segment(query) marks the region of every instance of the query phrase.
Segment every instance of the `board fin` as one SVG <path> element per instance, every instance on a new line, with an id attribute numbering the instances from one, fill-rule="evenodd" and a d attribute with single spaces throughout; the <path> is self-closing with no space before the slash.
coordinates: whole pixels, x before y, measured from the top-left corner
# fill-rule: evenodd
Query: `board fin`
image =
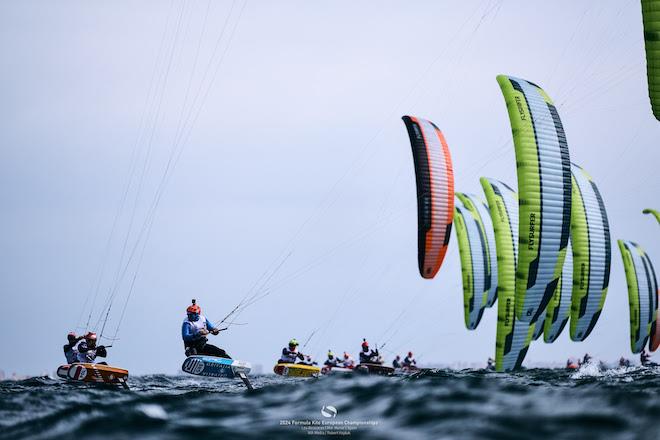
<path id="1" fill-rule="evenodd" d="M 130 389 L 126 381 L 126 379 L 122 378 L 118 378 L 117 380 L 119 384 L 121 384 L 124 389 L 126 390 L 130 390 Z"/>
<path id="2" fill-rule="evenodd" d="M 243 382 L 247 388 L 247 389 L 251 391 L 255 389 L 254 388 L 251 383 L 249 379 L 245 373 L 244 372 L 240 372 L 236 374 Z"/>

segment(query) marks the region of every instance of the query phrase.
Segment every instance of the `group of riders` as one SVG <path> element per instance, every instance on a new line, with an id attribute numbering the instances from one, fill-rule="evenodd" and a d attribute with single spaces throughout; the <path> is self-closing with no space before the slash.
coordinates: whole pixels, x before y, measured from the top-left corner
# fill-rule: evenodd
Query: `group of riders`
<path id="1" fill-rule="evenodd" d="M 232 359 L 225 350 L 208 343 L 208 334 L 216 335 L 227 328 L 219 328 L 204 316 L 200 307 L 193 298 L 191 305 L 186 310 L 186 317 L 182 323 L 181 332 L 186 356 L 203 355 Z M 80 337 L 74 333 L 68 333 L 68 342 L 63 348 L 67 363 L 95 363 L 97 358 L 106 358 L 108 346 L 97 345 L 97 335 L 93 332 L 89 332 Z M 299 342 L 293 338 L 283 349 L 278 363 L 296 363 L 306 365 L 316 365 L 310 355 L 306 355 L 298 351 Z M 345 351 L 340 359 L 329 349 L 324 366 L 330 368 L 354 368 L 356 364 L 352 356 Z M 377 348 L 371 349 L 368 342 L 363 339 L 359 356 L 359 363 L 366 363 L 382 365 L 384 362 Z M 416 369 L 416 362 L 411 351 L 407 355 L 403 360 L 397 355 L 391 365 L 397 369 Z M 106 362 L 97 362 L 102 365 Z"/>
<path id="2" fill-rule="evenodd" d="M 587 353 L 586 352 L 582 359 L 578 359 L 576 360 L 572 358 L 567 359 L 566 365 L 566 369 L 569 370 L 573 370 L 578 369 L 583 365 L 585 365 L 591 363 L 592 359 L 592 357 Z"/>
<path id="3" fill-rule="evenodd" d="M 651 355 L 643 348 L 640 354 L 640 365 L 647 367 L 654 367 L 659 365 L 651 361 Z M 619 367 L 631 367 L 631 361 L 622 357 L 621 357 L 619 361 Z"/>
<path id="4" fill-rule="evenodd" d="M 193 298 L 191 305 L 186 310 L 186 317 L 182 324 L 181 333 L 186 356 L 198 354 L 231 359 L 225 350 L 208 343 L 207 335 L 211 334 L 216 335 L 226 328 L 218 328 L 202 314 L 202 310 Z M 63 348 L 67 363 L 94 363 L 97 357 L 106 358 L 108 346 L 97 345 L 97 335 L 93 332 L 89 332 L 82 336 L 78 336 L 74 333 L 68 333 L 68 342 Z M 102 365 L 106 362 L 97 362 Z"/>
<path id="5" fill-rule="evenodd" d="M 94 363 L 97 357 L 104 358 L 107 356 L 107 351 L 106 346 L 101 345 L 97 346 L 97 335 L 93 332 L 89 332 L 84 335 L 79 336 L 72 332 L 67 335 L 68 342 L 63 347 L 65 357 L 68 364 L 79 363 Z M 107 364 L 104 362 L 97 362 L 100 364 Z"/>
<path id="6" fill-rule="evenodd" d="M 208 334 L 216 335 L 227 328 L 219 328 L 204 316 L 201 309 L 193 298 L 191 305 L 186 310 L 186 317 L 182 324 L 181 333 L 186 356 L 197 355 L 205 355 L 231 359 L 225 350 L 208 343 Z M 67 363 L 95 363 L 96 359 L 106 357 L 109 346 L 97 345 L 97 334 L 91 331 L 79 336 L 72 332 L 67 335 L 68 342 L 62 347 Z M 310 356 L 298 351 L 299 342 L 294 338 L 283 349 L 278 363 L 296 363 L 304 365 L 317 365 Z M 359 356 L 359 363 L 383 365 L 384 361 L 377 348 L 371 349 L 367 340 L 363 339 Z M 345 351 L 342 357 L 338 357 L 329 349 L 324 365 L 328 368 L 354 368 L 356 361 Z M 392 367 L 396 369 L 417 369 L 417 364 L 412 352 L 408 352 L 407 356 L 402 360 L 398 354 L 392 362 Z M 566 369 L 575 369 L 590 362 L 592 358 L 588 353 L 582 359 L 577 361 L 569 359 L 566 365 Z M 650 359 L 650 355 L 643 349 L 640 355 L 641 366 L 654 366 Z M 620 367 L 630 366 L 630 361 L 622 357 L 619 362 Z M 489 357 L 487 369 L 494 369 L 494 361 Z M 107 362 L 97 362 L 102 365 Z"/>
<path id="7" fill-rule="evenodd" d="M 295 338 L 290 340 L 287 346 L 283 348 L 278 363 L 296 363 L 302 365 L 316 365 L 317 363 L 308 355 L 301 353 L 298 349 L 299 343 Z M 328 369 L 335 368 L 343 368 L 352 369 L 356 366 L 355 361 L 351 355 L 345 351 L 341 357 L 336 356 L 331 349 L 329 350 L 323 366 Z M 367 340 L 363 339 L 359 356 L 359 364 L 372 364 L 383 365 L 384 361 L 377 348 L 371 349 Z M 412 369 L 416 368 L 416 362 L 411 351 L 407 355 L 402 361 L 400 356 L 396 356 L 392 363 L 392 367 L 396 369 Z"/>
<path id="8" fill-rule="evenodd" d="M 569 358 L 566 363 L 566 370 L 575 370 L 580 368 L 581 366 L 592 363 L 593 359 L 587 352 L 582 359 L 577 359 Z M 646 367 L 654 367 L 659 365 L 651 361 L 651 356 L 643 348 L 640 354 L 640 365 Z M 632 362 L 628 358 L 621 357 L 618 362 L 618 367 L 623 368 L 632 366 Z M 600 361 L 599 365 L 604 367 L 606 365 L 601 362 Z"/>

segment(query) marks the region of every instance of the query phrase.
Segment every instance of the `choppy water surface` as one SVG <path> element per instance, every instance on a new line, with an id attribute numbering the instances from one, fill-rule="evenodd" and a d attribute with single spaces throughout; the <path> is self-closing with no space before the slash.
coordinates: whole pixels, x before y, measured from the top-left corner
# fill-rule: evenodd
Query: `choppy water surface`
<path id="1" fill-rule="evenodd" d="M 0 438 L 181 438 L 310 438 L 326 436 L 348 436 L 362 438 L 484 438 L 506 439 L 529 438 L 643 438 L 660 439 L 660 370 L 636 368 L 600 371 L 595 367 L 588 366 L 574 373 L 559 370 L 533 369 L 514 374 L 503 374 L 470 370 L 462 371 L 440 370 L 413 377 L 325 377 L 318 379 L 289 379 L 273 376 L 252 377 L 256 390 L 248 393 L 238 381 L 205 379 L 188 376 L 146 376 L 130 378 L 131 391 L 127 391 L 72 384 L 46 378 L 32 379 L 20 382 L 0 382 Z"/>

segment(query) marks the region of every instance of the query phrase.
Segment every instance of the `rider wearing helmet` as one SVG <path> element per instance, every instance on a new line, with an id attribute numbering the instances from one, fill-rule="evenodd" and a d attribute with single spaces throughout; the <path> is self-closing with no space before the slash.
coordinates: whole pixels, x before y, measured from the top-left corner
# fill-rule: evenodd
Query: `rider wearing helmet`
<path id="1" fill-rule="evenodd" d="M 278 363 L 296 363 L 296 360 L 304 361 L 305 357 L 302 353 L 298 352 L 297 348 L 299 344 L 297 340 L 294 338 L 289 341 L 288 346 L 283 348 L 280 359 L 279 358 Z"/>
<path id="2" fill-rule="evenodd" d="M 404 359 L 403 362 L 403 366 L 408 368 L 416 366 L 416 361 L 414 358 L 413 353 L 409 351 L 407 355 Z"/>
<path id="3" fill-rule="evenodd" d="M 339 362 L 332 351 L 330 350 L 329 350 L 327 355 L 327 359 L 324 363 L 325 366 L 330 367 L 337 367 Z"/>
<path id="4" fill-rule="evenodd" d="M 73 331 L 67 334 L 68 343 L 62 347 L 65 355 L 67 363 L 70 364 L 78 361 L 78 353 L 77 346 L 80 341 L 85 336 L 77 336 Z"/>
<path id="5" fill-rule="evenodd" d="M 106 357 L 107 355 L 106 347 L 102 345 L 97 346 L 97 335 L 93 332 L 88 332 L 84 337 L 84 339 L 78 344 L 77 349 L 78 352 L 77 357 L 77 362 L 86 363 L 94 363 L 97 357 Z M 99 364 L 107 364 L 104 362 L 99 362 Z"/>
<path id="6" fill-rule="evenodd" d="M 205 337 L 209 334 L 217 335 L 221 330 L 217 328 L 205 317 L 202 314 L 201 308 L 197 304 L 194 298 L 191 305 L 186 310 L 187 315 L 183 322 L 181 331 L 185 349 L 186 356 L 197 355 L 205 355 L 230 359 L 232 358 L 222 349 L 206 342 L 209 340 Z"/>
<path id="7" fill-rule="evenodd" d="M 344 351 L 342 361 L 343 367 L 348 368 L 353 368 L 355 363 L 353 358 L 351 357 L 349 353 L 345 352 Z"/>
<path id="8" fill-rule="evenodd" d="M 361 346 L 361 351 L 359 356 L 360 358 L 360 363 L 381 363 L 379 354 L 378 349 L 374 350 L 370 350 L 369 344 L 364 337 Z"/>

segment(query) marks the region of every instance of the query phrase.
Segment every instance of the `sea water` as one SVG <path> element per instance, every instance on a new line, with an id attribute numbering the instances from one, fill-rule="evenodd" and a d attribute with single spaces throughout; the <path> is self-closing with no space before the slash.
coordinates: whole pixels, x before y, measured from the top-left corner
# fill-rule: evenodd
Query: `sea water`
<path id="1" fill-rule="evenodd" d="M 253 376 L 254 391 L 248 392 L 239 380 L 156 375 L 129 378 L 130 391 L 71 383 L 49 378 L 35 378 L 17 382 L 9 381 L 0 382 L 0 438 L 171 439 L 256 438 L 273 439 L 341 437 L 345 438 L 404 439 L 482 438 L 501 439 L 549 438 L 558 439 L 656 439 L 660 438 L 660 369 L 632 368 L 607 369 L 588 364 L 575 372 L 547 369 L 532 369 L 510 374 L 473 370 L 435 370 L 411 376 L 382 377 L 372 376 L 331 376 L 318 378 L 296 379 L 269 375 Z"/>

